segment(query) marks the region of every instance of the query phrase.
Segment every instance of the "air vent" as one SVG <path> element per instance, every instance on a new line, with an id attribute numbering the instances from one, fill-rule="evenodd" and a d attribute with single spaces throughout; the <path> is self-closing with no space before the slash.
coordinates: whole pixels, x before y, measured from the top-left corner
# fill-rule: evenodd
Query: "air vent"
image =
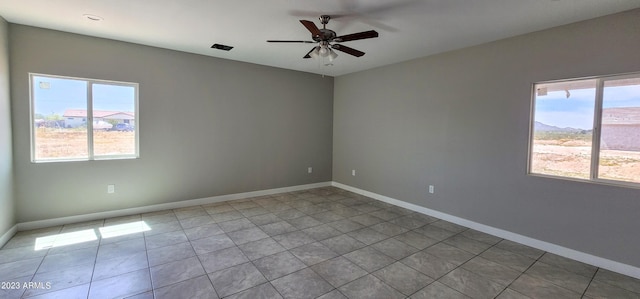
<path id="1" fill-rule="evenodd" d="M 217 44 L 212 45 L 211 48 L 216 49 L 227 51 L 231 50 L 233 47 L 231 46 L 219 44 L 215 43 Z"/>

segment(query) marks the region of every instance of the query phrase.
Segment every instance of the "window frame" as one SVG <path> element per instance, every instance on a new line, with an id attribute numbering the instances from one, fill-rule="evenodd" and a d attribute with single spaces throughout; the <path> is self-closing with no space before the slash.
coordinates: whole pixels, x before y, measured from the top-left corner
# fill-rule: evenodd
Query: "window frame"
<path id="1" fill-rule="evenodd" d="M 531 100 L 529 126 L 529 139 L 527 167 L 527 175 L 541 177 L 599 184 L 627 187 L 640 189 L 640 183 L 617 180 L 599 178 L 598 173 L 600 162 L 600 152 L 602 117 L 604 98 L 604 86 L 606 81 L 611 81 L 632 78 L 640 78 L 640 72 L 632 72 L 630 73 L 616 74 L 612 75 L 596 76 L 535 82 L 531 86 Z M 536 86 L 540 84 L 561 83 L 575 81 L 588 80 L 591 79 L 596 79 L 595 92 L 593 121 L 589 179 L 539 173 L 532 172 L 534 139 L 535 135 L 535 116 L 537 90 Z"/>
<path id="2" fill-rule="evenodd" d="M 136 159 L 140 159 L 140 151 L 139 138 L 140 134 L 139 117 L 139 83 L 131 82 L 107 80 L 56 75 L 29 72 L 29 97 L 30 141 L 31 163 L 69 162 L 88 161 L 117 160 Z M 34 88 L 35 86 L 34 77 L 46 77 L 60 79 L 65 79 L 82 81 L 86 82 L 87 86 L 86 97 L 87 95 L 87 113 L 86 117 L 87 129 L 87 149 L 88 153 L 87 157 L 77 158 L 58 158 L 36 159 L 35 109 Z M 94 150 L 93 133 L 94 135 L 93 126 L 94 119 L 93 112 L 93 84 L 134 87 L 134 111 L 135 117 L 134 122 L 135 150 L 135 154 L 107 155 L 95 155 Z"/>

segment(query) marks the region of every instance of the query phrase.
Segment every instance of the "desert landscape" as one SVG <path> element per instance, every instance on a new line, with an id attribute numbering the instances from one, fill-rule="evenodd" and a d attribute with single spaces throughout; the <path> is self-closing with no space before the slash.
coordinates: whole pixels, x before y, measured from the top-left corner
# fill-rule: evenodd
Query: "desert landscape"
<path id="1" fill-rule="evenodd" d="M 586 179 L 590 177 L 591 133 L 540 132 L 535 135 L 533 143 L 531 173 Z M 36 159 L 79 158 L 88 156 L 86 129 L 44 128 L 36 128 Z M 636 151 L 606 150 L 600 150 L 599 178 L 640 183 L 640 152 Z M 135 154 L 135 132 L 103 131 L 94 131 L 94 156 L 131 154 Z"/>
<path id="2" fill-rule="evenodd" d="M 88 156 L 87 133 L 86 128 L 48 128 L 40 127 L 35 129 L 36 144 L 35 155 L 36 159 L 82 158 Z M 107 131 L 94 131 L 94 156 L 133 154 L 135 153 L 135 132 Z"/>
<path id="3" fill-rule="evenodd" d="M 540 132 L 534 137 L 532 153 L 531 173 L 562 176 L 585 179 L 589 178 L 590 174 L 592 134 L 549 132 Z M 640 152 L 636 151 L 606 150 L 600 150 L 599 172 L 598 177 L 602 179 L 607 179 L 640 183 Z"/>

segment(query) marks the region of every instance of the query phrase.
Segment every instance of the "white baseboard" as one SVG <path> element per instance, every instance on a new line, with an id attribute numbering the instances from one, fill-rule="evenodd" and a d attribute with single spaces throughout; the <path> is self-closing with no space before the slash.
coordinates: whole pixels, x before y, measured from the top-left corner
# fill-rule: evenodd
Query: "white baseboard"
<path id="1" fill-rule="evenodd" d="M 640 268 L 568 248 L 501 229 L 479 223 L 455 216 L 385 196 L 336 182 L 331 182 L 333 186 L 401 207 L 467 227 L 489 234 L 545 251 L 561 256 L 632 277 L 640 279 Z"/>
<path id="2" fill-rule="evenodd" d="M 331 181 L 311 184 L 301 185 L 271 189 L 240 193 L 217 196 L 154 205 L 94 213 L 42 220 L 19 223 L 16 226 L 18 231 L 29 230 L 75 223 L 132 215 L 186 207 L 239 199 L 275 194 L 280 193 L 298 191 L 322 187 L 331 186 Z"/>
<path id="3" fill-rule="evenodd" d="M 12 227 L 0 237 L 0 248 L 1 248 L 17 233 L 18 229 L 18 225 L 17 224 Z"/>

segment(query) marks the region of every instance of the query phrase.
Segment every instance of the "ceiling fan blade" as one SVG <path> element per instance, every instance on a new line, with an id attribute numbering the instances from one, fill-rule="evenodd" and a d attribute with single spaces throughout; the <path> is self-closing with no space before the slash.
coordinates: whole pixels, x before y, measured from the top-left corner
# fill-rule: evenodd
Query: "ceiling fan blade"
<path id="1" fill-rule="evenodd" d="M 375 38 L 379 36 L 378 32 L 374 30 L 369 30 L 371 31 L 367 31 L 356 33 L 350 34 L 342 36 L 337 37 L 332 41 L 339 42 L 343 42 L 362 39 Z"/>
<path id="2" fill-rule="evenodd" d="M 313 47 L 305 56 L 302 57 L 306 59 L 309 58 L 313 58 L 310 56 L 310 52 L 311 54 L 315 49 L 317 47 Z"/>
<path id="3" fill-rule="evenodd" d="M 300 21 L 312 34 L 312 36 L 318 36 L 322 35 L 322 33 L 318 28 L 312 21 L 304 20 L 300 20 Z"/>
<path id="4" fill-rule="evenodd" d="M 316 43 L 315 41 L 311 41 L 293 40 L 267 40 L 267 42 L 274 43 Z"/>
<path id="5" fill-rule="evenodd" d="M 361 51 L 342 45 L 338 44 L 333 44 L 335 45 L 331 45 L 332 48 L 354 56 L 359 57 L 363 56 L 365 53 Z"/>

